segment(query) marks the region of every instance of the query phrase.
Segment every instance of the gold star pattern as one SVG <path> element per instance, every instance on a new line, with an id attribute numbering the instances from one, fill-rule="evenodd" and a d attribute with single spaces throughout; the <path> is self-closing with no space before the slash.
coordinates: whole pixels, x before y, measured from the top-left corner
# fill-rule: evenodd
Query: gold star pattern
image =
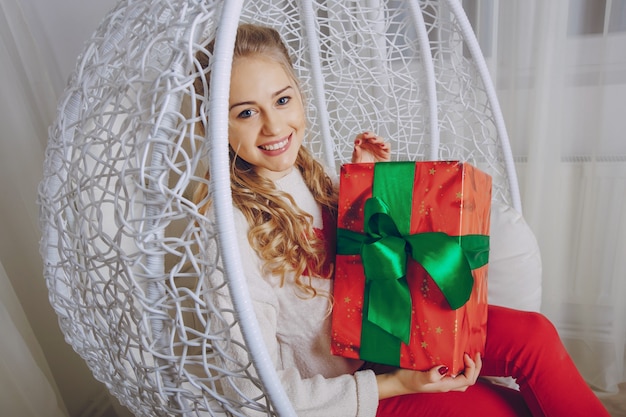
<path id="1" fill-rule="evenodd" d="M 438 334 L 442 334 L 443 330 L 440 326 L 438 326 L 435 331 Z"/>
<path id="2" fill-rule="evenodd" d="M 429 174 L 431 175 L 435 175 L 436 171 L 434 168 L 432 168 L 429 170 Z"/>
<path id="3" fill-rule="evenodd" d="M 421 347 L 425 349 L 429 348 L 428 347 L 428 343 L 424 341 L 421 342 Z"/>

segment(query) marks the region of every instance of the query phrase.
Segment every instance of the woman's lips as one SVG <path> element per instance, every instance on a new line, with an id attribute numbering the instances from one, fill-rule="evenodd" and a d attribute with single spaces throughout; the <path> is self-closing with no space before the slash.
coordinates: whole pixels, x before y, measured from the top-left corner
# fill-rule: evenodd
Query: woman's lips
<path id="1" fill-rule="evenodd" d="M 285 149 L 288 145 L 290 141 L 291 137 L 291 135 L 287 137 L 280 141 L 265 145 L 263 145 L 259 146 L 260 149 L 264 151 L 271 152 L 281 151 Z"/>

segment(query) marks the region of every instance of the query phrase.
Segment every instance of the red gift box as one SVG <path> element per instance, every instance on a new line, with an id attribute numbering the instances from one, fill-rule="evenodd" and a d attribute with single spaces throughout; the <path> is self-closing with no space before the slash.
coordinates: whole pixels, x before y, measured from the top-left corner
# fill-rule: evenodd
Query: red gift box
<path id="1" fill-rule="evenodd" d="M 332 354 L 409 369 L 427 370 L 437 365 L 447 365 L 452 376 L 464 370 L 463 354 L 484 353 L 487 313 L 487 268 L 491 197 L 491 176 L 470 165 L 454 161 L 429 162 L 390 162 L 343 165 L 341 169 L 338 216 L 338 235 L 332 321 Z"/>

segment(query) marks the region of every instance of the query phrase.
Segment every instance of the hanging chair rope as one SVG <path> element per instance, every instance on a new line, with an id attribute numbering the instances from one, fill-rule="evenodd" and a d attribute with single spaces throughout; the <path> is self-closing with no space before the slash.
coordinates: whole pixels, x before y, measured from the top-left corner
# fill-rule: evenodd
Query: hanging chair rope
<path id="1" fill-rule="evenodd" d="M 511 204 L 518 212 L 522 212 L 521 198 L 519 192 L 519 186 L 509 139 L 504 120 L 496 93 L 485 60 L 474 32 L 459 0 L 446 0 L 451 10 L 459 22 L 459 27 L 482 80 L 491 110 L 493 113 L 493 119 L 506 169 L 506 175 L 509 184 L 508 188 L 511 194 Z"/>
<path id="2" fill-rule="evenodd" d="M 230 292 L 246 344 L 259 376 L 276 411 L 281 416 L 297 416 L 276 374 L 274 365 L 263 343 L 258 343 L 262 339 L 241 265 L 241 258 L 236 237 L 234 233 L 235 227 L 233 216 L 228 148 L 228 101 L 233 52 L 237 27 L 224 25 L 217 29 L 215 52 L 218 59 L 214 59 L 212 82 L 213 87 L 210 92 L 211 114 L 212 120 L 210 133 L 214 144 L 211 162 L 211 175 L 215 189 L 215 195 L 223 197 L 215 199 L 215 213 L 220 220 L 218 227 L 220 241 Z M 230 1 L 225 3 L 220 21 L 239 21 L 243 1 Z"/>

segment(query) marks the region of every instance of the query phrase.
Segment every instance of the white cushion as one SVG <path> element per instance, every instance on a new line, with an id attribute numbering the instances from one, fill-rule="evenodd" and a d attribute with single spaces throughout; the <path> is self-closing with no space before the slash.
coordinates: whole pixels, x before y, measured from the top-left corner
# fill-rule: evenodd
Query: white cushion
<path id="1" fill-rule="evenodd" d="M 488 295 L 490 304 L 528 311 L 539 311 L 541 306 L 541 299 L 542 267 L 539 247 L 534 234 L 520 213 L 508 206 L 501 203 L 494 202 L 491 209 L 490 251 L 488 275 Z"/>

